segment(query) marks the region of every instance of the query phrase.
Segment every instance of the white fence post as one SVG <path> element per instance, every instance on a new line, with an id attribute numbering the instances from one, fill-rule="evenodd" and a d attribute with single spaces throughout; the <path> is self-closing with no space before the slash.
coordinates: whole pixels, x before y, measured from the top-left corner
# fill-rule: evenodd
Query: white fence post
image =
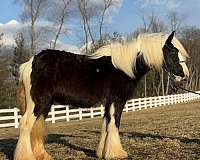
<path id="1" fill-rule="evenodd" d="M 135 103 L 134 99 L 130 100 L 132 101 L 132 111 L 135 111 Z"/>
<path id="2" fill-rule="evenodd" d="M 163 105 L 161 103 L 161 96 L 159 96 L 159 106 Z"/>
<path id="3" fill-rule="evenodd" d="M 138 98 L 138 105 L 140 111 L 142 109 L 141 102 L 141 98 Z"/>
<path id="4" fill-rule="evenodd" d="M 79 108 L 79 120 L 82 120 L 82 108 Z"/>
<path id="5" fill-rule="evenodd" d="M 176 95 L 173 95 L 173 104 L 176 104 Z"/>
<path id="6" fill-rule="evenodd" d="M 168 99 L 167 97 L 167 103 L 169 106 L 170 102 L 170 95 L 167 95 Z"/>
<path id="7" fill-rule="evenodd" d="M 92 106 L 90 109 L 91 118 L 94 118 L 94 112 Z"/>
<path id="8" fill-rule="evenodd" d="M 66 119 L 68 123 L 69 121 L 69 107 L 70 106 L 66 105 Z"/>
<path id="9" fill-rule="evenodd" d="M 53 123 L 55 123 L 55 109 L 53 105 L 51 108 L 51 112 L 52 116 L 51 114 L 52 122 Z"/>
<path id="10" fill-rule="evenodd" d="M 184 93 L 184 101 L 185 103 L 187 99 L 186 98 L 186 93 Z"/>
<path id="11" fill-rule="evenodd" d="M 163 105 L 166 105 L 166 97 L 168 96 L 163 96 Z"/>
<path id="12" fill-rule="evenodd" d="M 14 120 L 15 128 L 18 128 L 19 124 L 18 119 L 18 110 L 15 106 L 14 108 Z"/>
<path id="13" fill-rule="evenodd" d="M 152 105 L 152 98 L 151 96 L 149 102 L 150 100 L 150 108 L 154 107 Z"/>
<path id="14" fill-rule="evenodd" d="M 129 105 L 125 104 L 125 112 L 128 112 L 128 106 Z"/>
<path id="15" fill-rule="evenodd" d="M 145 96 L 144 99 L 144 108 L 147 109 L 147 100 Z"/>
<path id="16" fill-rule="evenodd" d="M 101 117 L 105 116 L 104 115 L 104 108 L 102 104 L 101 106 Z"/>

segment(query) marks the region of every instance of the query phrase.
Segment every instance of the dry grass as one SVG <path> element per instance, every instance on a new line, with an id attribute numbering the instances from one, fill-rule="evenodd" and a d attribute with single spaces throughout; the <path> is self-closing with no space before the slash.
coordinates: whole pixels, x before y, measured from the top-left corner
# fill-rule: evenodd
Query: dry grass
<path id="1" fill-rule="evenodd" d="M 134 112 L 124 113 L 122 119 L 120 132 L 121 140 L 125 150 L 128 151 L 129 157 L 128 159 L 143 160 L 174 160 L 185 160 L 200 159 L 200 105 L 199 101 L 194 103 L 174 105 L 174 106 L 161 107 L 139 111 Z M 78 159 L 97 159 L 95 156 L 95 149 L 98 143 L 100 132 L 101 121 L 98 117 L 94 119 L 89 119 L 80 121 L 64 122 L 59 122 L 55 124 L 48 124 L 48 135 L 46 145 L 48 152 L 53 156 L 55 160 Z M 0 160 L 8 158 L 11 159 L 14 148 L 15 148 L 18 130 L 13 128 L 0 129 Z"/>

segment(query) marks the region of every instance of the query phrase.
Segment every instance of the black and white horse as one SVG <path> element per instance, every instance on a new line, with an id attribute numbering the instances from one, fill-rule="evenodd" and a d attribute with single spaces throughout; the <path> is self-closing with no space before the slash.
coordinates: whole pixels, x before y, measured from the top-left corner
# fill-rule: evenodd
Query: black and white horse
<path id="1" fill-rule="evenodd" d="M 159 70 L 163 68 L 169 72 L 178 82 L 187 78 L 189 74 L 185 61 L 188 55 L 182 45 L 174 36 L 174 31 L 169 35 L 160 33 L 139 35 L 137 39 L 125 44 L 112 44 L 101 48 L 93 54 L 89 56 L 83 55 L 76 55 L 68 52 L 53 50 L 45 50 L 31 58 L 29 61 L 21 65 L 20 70 L 20 75 L 18 93 L 18 97 L 19 107 L 23 115 L 20 121 L 20 136 L 16 148 L 14 158 L 16 160 L 47 160 L 52 159 L 45 150 L 43 141 L 45 128 L 44 125 L 44 120 L 47 116 L 52 104 L 55 102 L 81 107 L 89 107 L 100 103 L 105 106 L 105 114 L 103 119 L 101 135 L 100 141 L 96 153 L 98 157 L 107 159 L 114 158 L 122 158 L 127 157 L 127 153 L 123 149 L 120 141 L 119 132 L 120 120 L 123 108 L 127 100 L 131 98 L 133 91 L 141 77 L 151 69 Z"/>

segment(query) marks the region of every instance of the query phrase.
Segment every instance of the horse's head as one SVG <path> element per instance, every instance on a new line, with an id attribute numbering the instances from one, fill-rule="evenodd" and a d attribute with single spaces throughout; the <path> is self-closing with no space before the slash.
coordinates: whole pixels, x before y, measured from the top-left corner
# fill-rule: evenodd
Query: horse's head
<path id="1" fill-rule="evenodd" d="M 164 60 L 163 67 L 170 75 L 174 77 L 176 81 L 180 81 L 184 80 L 189 77 L 189 72 L 188 68 L 186 64 L 186 59 L 185 55 L 184 55 L 180 52 L 178 48 L 175 47 L 172 43 L 172 41 L 174 37 L 174 32 L 172 32 L 167 39 L 164 45 L 162 51 L 163 49 Z"/>

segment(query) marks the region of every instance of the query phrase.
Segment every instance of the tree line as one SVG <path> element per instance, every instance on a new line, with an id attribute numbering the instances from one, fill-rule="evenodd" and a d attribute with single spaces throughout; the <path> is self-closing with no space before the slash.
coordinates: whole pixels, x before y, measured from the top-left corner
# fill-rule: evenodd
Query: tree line
<path id="1" fill-rule="evenodd" d="M 18 81 L 18 70 L 20 65 L 26 61 L 32 56 L 35 55 L 38 49 L 43 43 L 48 44 L 48 48 L 56 49 L 59 40 L 62 36 L 69 37 L 72 31 L 75 35 L 81 46 L 85 45 L 82 50 L 85 54 L 89 54 L 102 46 L 115 41 L 122 43 L 125 41 L 130 41 L 139 34 L 142 33 L 170 32 L 175 30 L 178 38 L 183 44 L 190 56 L 188 62 L 191 77 L 181 85 L 187 89 L 196 90 L 200 89 L 199 73 L 200 69 L 198 66 L 200 58 L 198 55 L 200 51 L 200 28 L 194 26 L 184 25 L 184 16 L 179 15 L 177 12 L 169 12 L 164 20 L 153 12 L 150 14 L 146 15 L 142 13 L 139 15 L 141 18 L 142 26 L 125 35 L 117 32 L 107 32 L 106 28 L 110 25 L 107 22 L 114 13 L 114 8 L 118 7 L 122 3 L 118 0 L 98 0 L 94 2 L 93 0 L 62 0 L 58 1 L 46 0 L 16 0 L 16 3 L 20 3 L 23 7 L 21 14 L 21 19 L 23 23 L 27 23 L 29 24 L 26 29 L 19 32 L 15 38 L 16 47 L 13 51 L 4 48 L 3 40 L 4 36 L 4 33 L 0 33 L 0 108 L 13 108 L 16 104 L 16 89 Z M 152 70 L 142 79 L 134 93 L 135 97 L 154 96 L 172 94 L 176 93 L 170 85 L 170 81 L 167 75 L 164 71 L 157 72 Z M 41 21 L 49 22 L 47 27 L 38 27 L 37 24 Z M 69 26 L 73 23 L 72 27 Z"/>

